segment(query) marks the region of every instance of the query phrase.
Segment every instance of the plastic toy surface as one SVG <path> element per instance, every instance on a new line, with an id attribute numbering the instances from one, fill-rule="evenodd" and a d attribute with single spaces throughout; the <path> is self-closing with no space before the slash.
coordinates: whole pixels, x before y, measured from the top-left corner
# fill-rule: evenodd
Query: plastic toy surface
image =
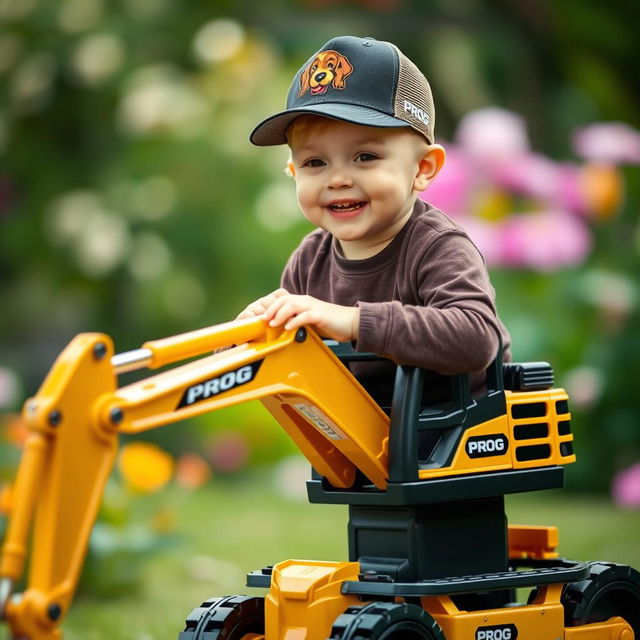
<path id="1" fill-rule="evenodd" d="M 324 342 L 311 330 L 292 332 L 271 329 L 258 319 L 249 318 L 149 343 L 135 351 L 114 356 L 112 341 L 103 334 L 81 334 L 62 352 L 36 396 L 25 403 L 24 415 L 30 431 L 16 481 L 15 503 L 0 558 L 0 598 L 3 614 L 14 638 L 52 640 L 62 637 L 58 626 L 71 604 L 105 484 L 114 462 L 118 433 L 135 433 L 249 400 L 260 399 L 311 463 L 314 472 L 307 484 L 310 501 L 349 505 L 349 558 L 347 562 L 287 561 L 248 574 L 247 586 L 268 588 L 266 597 L 228 596 L 209 599 L 192 611 L 178 640 L 409 640 L 413 639 L 538 640 L 632 640 L 640 631 L 640 574 L 629 567 L 607 563 L 580 563 L 558 558 L 555 528 L 508 526 L 504 508 L 505 494 L 562 486 L 563 465 L 574 461 L 567 394 L 553 387 L 553 373 L 547 363 L 502 364 L 500 354 L 487 373 L 486 391 L 472 395 L 466 376 L 452 376 L 450 396 L 436 405 L 422 406 L 424 370 L 398 366 L 391 407 L 381 409 L 347 370 L 348 361 L 378 358 L 353 352 L 348 345 Z M 117 374 L 145 367 L 156 368 L 196 356 L 200 358 L 120 388 Z M 22 578 L 27 557 L 30 568 L 23 593 L 12 593 Z M 517 589 L 529 591 L 528 603 L 517 603 Z"/>

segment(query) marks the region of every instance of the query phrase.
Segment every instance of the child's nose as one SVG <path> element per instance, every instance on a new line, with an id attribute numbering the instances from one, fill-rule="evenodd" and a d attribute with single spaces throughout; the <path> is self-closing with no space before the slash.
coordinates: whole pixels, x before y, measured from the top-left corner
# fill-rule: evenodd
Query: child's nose
<path id="1" fill-rule="evenodd" d="M 329 188 L 337 188 L 348 187 L 353 185 L 353 181 L 349 172 L 343 168 L 335 168 L 331 173 L 329 177 Z"/>

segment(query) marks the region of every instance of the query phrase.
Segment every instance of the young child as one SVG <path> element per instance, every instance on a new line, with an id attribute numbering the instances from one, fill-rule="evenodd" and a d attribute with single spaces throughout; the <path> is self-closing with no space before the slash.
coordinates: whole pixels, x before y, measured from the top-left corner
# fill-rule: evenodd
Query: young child
<path id="1" fill-rule="evenodd" d="M 496 312 L 493 291 L 482 256 L 461 227 L 417 197 L 435 179 L 445 160 L 444 147 L 434 143 L 434 109 L 430 86 L 416 66 L 391 43 L 343 35 L 329 41 L 299 69 L 289 91 L 286 110 L 267 118 L 254 129 L 249 139 L 256 145 L 288 144 L 291 151 L 289 169 L 296 182 L 297 196 L 303 215 L 318 228 L 304 238 L 287 263 L 279 288 L 249 305 L 238 317 L 261 315 L 272 325 L 293 329 L 310 324 L 324 337 L 353 342 L 357 352 L 374 352 L 400 364 L 419 366 L 441 374 L 470 373 L 473 389 L 483 384 L 484 370 L 495 357 L 501 337 L 505 359 L 509 359 L 510 339 Z M 390 399 L 392 363 L 353 364 L 352 371 L 382 405 Z"/>

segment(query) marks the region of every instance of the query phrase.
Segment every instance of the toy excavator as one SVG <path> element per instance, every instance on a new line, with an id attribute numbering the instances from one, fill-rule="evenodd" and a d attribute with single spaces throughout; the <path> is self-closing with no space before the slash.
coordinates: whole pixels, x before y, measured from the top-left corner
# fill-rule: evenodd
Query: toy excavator
<path id="1" fill-rule="evenodd" d="M 178 640 L 630 640 L 640 636 L 640 573 L 629 567 L 605 562 L 575 562 L 558 557 L 556 528 L 508 526 L 504 506 L 504 494 L 561 487 L 564 465 L 574 461 L 567 393 L 553 387 L 553 372 L 547 363 L 502 364 L 501 353 L 487 371 L 486 390 L 471 394 L 467 375 L 452 376 L 450 396 L 433 406 L 422 406 L 424 369 L 397 366 L 392 405 L 383 411 L 349 372 L 349 362 L 379 357 L 354 352 L 349 345 L 322 341 L 312 330 L 285 331 L 270 328 L 260 319 L 244 319 L 144 344 L 141 349 L 114 356 L 112 341 L 104 334 L 80 334 L 60 355 L 36 396 L 25 403 L 24 416 L 30 431 L 15 485 L 16 504 L 8 525 L 0 563 L 0 592 L 3 614 L 14 638 L 33 640 L 61 639 L 60 623 L 69 609 L 105 484 L 116 454 L 118 434 L 131 434 L 250 400 L 260 399 L 309 460 L 313 469 L 307 488 L 311 503 L 349 504 L 349 562 L 287 560 L 248 574 L 247 585 L 269 589 L 265 597 L 230 596 L 208 599 L 190 613 Z M 158 367 L 188 359 L 186 363 L 120 388 L 116 375 L 136 369 Z M 29 570 L 22 593 L 13 592 L 21 582 L 28 554 Z"/>

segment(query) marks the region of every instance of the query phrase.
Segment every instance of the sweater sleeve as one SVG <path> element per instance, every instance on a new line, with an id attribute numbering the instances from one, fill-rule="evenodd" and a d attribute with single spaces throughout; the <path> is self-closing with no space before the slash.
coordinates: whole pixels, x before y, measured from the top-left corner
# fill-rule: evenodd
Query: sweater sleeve
<path id="1" fill-rule="evenodd" d="M 444 374 L 482 371 L 490 364 L 498 349 L 500 328 L 497 320 L 492 288 L 482 256 L 466 235 L 453 231 L 441 232 L 429 246 L 412 274 L 420 305 L 403 304 L 399 301 L 381 302 L 357 302 L 360 309 L 359 337 L 357 344 L 357 351 L 371 351 L 385 356 L 398 363 L 423 367 Z"/>

